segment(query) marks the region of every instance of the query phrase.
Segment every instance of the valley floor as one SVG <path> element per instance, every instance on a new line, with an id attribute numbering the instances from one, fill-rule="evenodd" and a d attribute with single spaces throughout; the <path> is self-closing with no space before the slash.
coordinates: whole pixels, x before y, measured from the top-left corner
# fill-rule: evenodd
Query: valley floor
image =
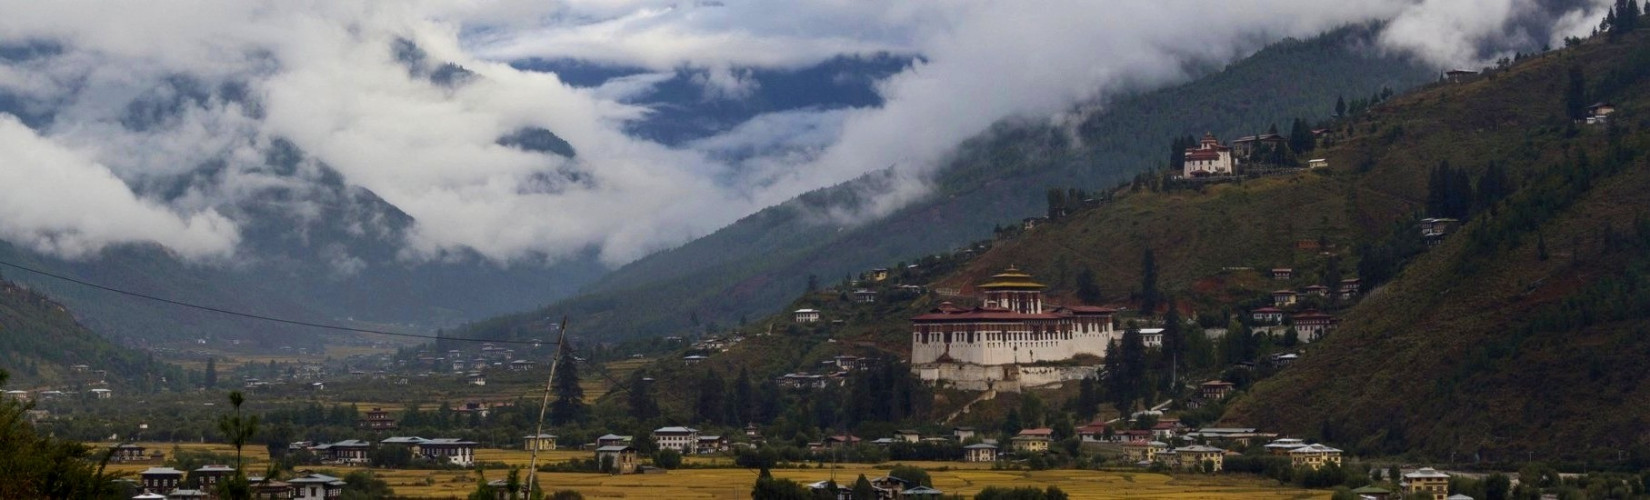
<path id="1" fill-rule="evenodd" d="M 950 462 L 901 462 L 928 469 L 935 487 L 949 494 L 971 496 L 988 486 L 1011 487 L 1037 487 L 1058 486 L 1074 499 L 1322 499 L 1331 496 L 1327 490 L 1307 490 L 1277 486 L 1274 481 L 1250 477 L 1186 475 L 1174 476 L 1144 472 L 1077 470 L 1016 471 L 990 470 L 990 464 Z M 591 473 L 539 473 L 539 478 L 548 490 L 576 489 L 587 498 L 747 499 L 757 476 L 756 470 L 740 468 L 677 469 L 663 474 L 614 475 Z M 417 498 L 463 498 L 475 489 L 476 477 L 473 470 L 372 470 L 389 484 L 398 496 Z M 861 473 L 871 478 L 887 474 L 893 463 L 877 464 L 842 464 L 836 469 L 774 469 L 772 475 L 805 484 L 832 478 L 842 484 L 851 484 Z M 476 459 L 483 462 L 498 462 L 525 467 L 530 457 L 524 450 L 477 449 Z M 560 450 L 540 454 L 541 464 L 588 458 L 591 452 Z M 247 447 L 247 471 L 259 471 L 268 463 L 264 449 Z M 184 450 L 234 454 L 228 444 L 179 444 Z M 730 466 L 731 458 L 688 457 L 690 466 Z M 155 464 L 146 463 L 110 464 L 110 470 L 134 475 Z M 357 468 L 326 466 L 314 468 L 319 472 L 341 476 Z M 172 443 L 145 443 L 151 449 L 171 453 Z M 488 471 L 488 479 L 502 479 L 505 471 Z"/>

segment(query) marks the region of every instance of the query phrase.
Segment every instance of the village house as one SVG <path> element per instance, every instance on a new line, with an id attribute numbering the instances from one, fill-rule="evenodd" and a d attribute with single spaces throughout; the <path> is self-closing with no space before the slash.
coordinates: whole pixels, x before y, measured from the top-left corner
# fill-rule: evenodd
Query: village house
<path id="1" fill-rule="evenodd" d="M 1435 246 L 1441 242 L 1443 238 L 1453 231 L 1459 223 L 1459 219 L 1449 218 L 1425 218 L 1420 221 L 1419 226 L 1419 230 L 1423 238 L 1428 246 Z"/>
<path id="2" fill-rule="evenodd" d="M 1138 429 L 1127 429 L 1114 432 L 1116 440 L 1124 442 L 1148 442 L 1152 440 L 1153 434 L 1150 430 Z"/>
<path id="3" fill-rule="evenodd" d="M 104 388 L 94 388 L 89 391 L 95 399 L 108 399 L 112 398 L 113 392 L 112 390 Z"/>
<path id="4" fill-rule="evenodd" d="M 1470 80 L 1477 76 L 1479 72 L 1463 69 L 1455 69 L 1444 72 L 1444 80 L 1451 83 L 1462 83 Z M 1441 496 L 1439 500 L 1443 500 Z"/>
<path id="5" fill-rule="evenodd" d="M 509 371 L 530 371 L 534 369 L 536 364 L 534 361 L 525 359 L 518 359 L 510 362 L 509 367 Z"/>
<path id="6" fill-rule="evenodd" d="M 1199 385 L 1199 395 L 1204 399 L 1210 401 L 1219 401 L 1224 399 L 1232 393 L 1235 387 L 1233 383 L 1220 380 L 1210 380 Z"/>
<path id="7" fill-rule="evenodd" d="M 822 447 L 829 449 L 833 449 L 843 447 L 850 447 L 860 443 L 862 439 L 851 434 L 845 435 L 837 435 L 827 436 L 821 443 Z"/>
<path id="8" fill-rule="evenodd" d="M 1356 278 L 1340 280 L 1339 293 L 1341 300 L 1351 300 L 1361 293 L 1361 280 Z"/>
<path id="9" fill-rule="evenodd" d="M 1253 428 L 1224 428 L 1208 427 L 1186 434 L 1187 439 L 1194 440 L 1201 440 L 1213 444 L 1219 444 L 1239 448 L 1247 448 L 1253 441 L 1275 439 L 1277 434 L 1260 432 Z"/>
<path id="10" fill-rule="evenodd" d="M 1449 476 L 1430 467 L 1424 467 L 1412 472 L 1404 474 L 1404 490 L 1411 498 L 1415 498 L 1419 495 L 1430 493 L 1434 500 L 1446 500 L 1448 494 Z"/>
<path id="11" fill-rule="evenodd" d="M 1607 102 L 1599 102 L 1588 107 L 1586 111 L 1587 114 L 1582 121 L 1587 124 L 1602 124 L 1608 122 L 1608 116 L 1616 111 L 1616 107 L 1612 104 Z"/>
<path id="12" fill-rule="evenodd" d="M 1304 440 L 1296 438 L 1281 438 L 1263 446 L 1268 454 L 1280 456 L 1288 456 L 1288 452 L 1294 449 L 1306 446 Z"/>
<path id="13" fill-rule="evenodd" d="M 814 323 L 820 321 L 820 311 L 813 309 L 805 309 L 807 308 L 794 311 L 794 321 L 797 323 Z"/>
<path id="14" fill-rule="evenodd" d="M 1306 467 L 1316 470 L 1327 464 L 1341 465 L 1341 458 L 1342 450 L 1320 444 L 1311 444 L 1292 449 L 1287 452 L 1293 466 L 1297 468 Z"/>
<path id="15" fill-rule="evenodd" d="M 1308 310 L 1293 315 L 1291 319 L 1295 329 L 1301 340 L 1309 342 L 1319 340 L 1326 334 L 1334 329 L 1338 320 L 1332 316 L 1315 310 Z"/>
<path id="16" fill-rule="evenodd" d="M 341 494 L 345 485 L 344 481 L 336 477 L 306 471 L 304 475 L 286 481 L 292 488 L 294 495 L 291 499 L 298 500 L 321 500 L 338 498 Z"/>
<path id="17" fill-rule="evenodd" d="M 224 465 L 206 465 L 193 470 L 193 476 L 197 481 L 201 490 L 213 490 L 221 481 L 235 473 L 235 469 Z"/>
<path id="18" fill-rule="evenodd" d="M 702 355 L 689 355 L 683 357 L 683 361 L 685 365 L 695 365 L 704 360 L 709 358 Z"/>
<path id="19" fill-rule="evenodd" d="M 1241 160 L 1247 160 L 1264 151 L 1272 151 L 1279 150 L 1284 147 L 1286 139 L 1278 134 L 1268 133 L 1258 135 L 1241 137 L 1232 141 L 1232 149 L 1235 156 Z"/>
<path id="20" fill-rule="evenodd" d="M 1012 266 L 976 288 L 983 293 L 983 305 L 966 309 L 945 302 L 926 313 L 912 318 L 912 368 L 924 381 L 985 382 L 1007 378 L 1004 367 L 1028 363 L 1066 360 L 1081 354 L 1103 357 L 1109 344 L 1121 335 L 1112 325 L 1112 309 L 1087 306 L 1068 306 L 1045 309 L 1042 292 L 1046 287 Z M 1073 371 L 1048 382 L 1060 381 L 1066 375 L 1077 378 L 1092 372 Z"/>
<path id="21" fill-rule="evenodd" d="M 1224 456 L 1226 452 L 1224 449 L 1201 445 L 1192 445 L 1184 447 L 1173 449 L 1175 461 L 1178 467 L 1185 470 L 1215 472 L 1222 470 Z"/>
<path id="22" fill-rule="evenodd" d="M 915 430 L 903 429 L 901 430 L 897 430 L 894 434 L 894 439 L 910 443 L 918 443 L 921 439 L 920 433 Z"/>
<path id="23" fill-rule="evenodd" d="M 632 436 L 624 436 L 611 433 L 598 437 L 595 443 L 597 447 L 616 446 L 626 446 L 632 443 Z"/>
<path id="24" fill-rule="evenodd" d="M 156 493 L 167 494 L 178 488 L 185 475 L 183 471 L 168 467 L 152 467 L 140 472 L 141 484 L 145 490 Z"/>
<path id="25" fill-rule="evenodd" d="M 1013 449 L 1018 452 L 1033 452 L 1038 453 L 1047 452 L 1052 438 L 1052 428 L 1034 428 L 1032 429 L 1024 429 L 1011 439 L 1011 444 Z"/>
<path id="26" fill-rule="evenodd" d="M 1297 303 L 1297 292 L 1290 290 L 1277 290 L 1272 292 L 1273 303 L 1275 307 L 1286 307 L 1291 306 Z"/>
<path id="27" fill-rule="evenodd" d="M 1270 270 L 1273 280 L 1289 280 L 1293 278 L 1293 268 L 1274 268 Z"/>
<path id="28" fill-rule="evenodd" d="M 389 413 L 381 408 L 374 408 L 367 412 L 358 423 L 358 428 L 370 430 L 384 430 L 395 429 L 397 424 L 395 420 L 389 415 Z"/>
<path id="29" fill-rule="evenodd" d="M 1154 439 L 1159 440 L 1170 440 L 1182 429 L 1177 419 L 1168 419 L 1155 423 L 1151 429 Z"/>
<path id="30" fill-rule="evenodd" d="M 417 445 L 421 456 L 437 463 L 451 464 L 470 468 L 474 463 L 474 453 L 477 443 L 457 438 L 436 438 L 423 440 Z"/>
<path id="31" fill-rule="evenodd" d="M 787 373 L 777 379 L 777 384 L 781 387 L 789 389 L 822 389 L 828 386 L 830 381 L 828 377 L 817 374 L 795 373 Z"/>
<path id="32" fill-rule="evenodd" d="M 672 426 L 655 429 L 652 434 L 652 438 L 660 449 L 673 449 L 683 454 L 688 454 L 693 452 L 698 443 L 699 433 L 697 429 L 680 426 Z"/>
<path id="33" fill-rule="evenodd" d="M 1391 496 L 1392 492 L 1388 490 L 1372 485 L 1366 486 L 1351 490 L 1351 493 L 1361 500 L 1388 500 Z"/>
<path id="34" fill-rule="evenodd" d="M 350 465 L 366 463 L 371 444 L 360 440 L 346 440 L 317 446 L 312 449 L 319 455 L 324 463 L 330 463 Z"/>
<path id="35" fill-rule="evenodd" d="M 1251 318 L 1254 323 L 1266 325 L 1274 325 L 1282 323 L 1285 314 L 1283 310 L 1273 307 L 1265 307 L 1256 309 L 1251 312 Z"/>
<path id="36" fill-rule="evenodd" d="M 1164 328 L 1142 328 L 1138 330 L 1141 336 L 1143 345 L 1148 348 L 1161 348 L 1163 343 L 1163 336 Z"/>
<path id="37" fill-rule="evenodd" d="M 876 302 L 877 292 L 873 290 L 865 289 L 856 289 L 853 293 L 854 302 L 865 303 L 872 303 Z"/>
<path id="38" fill-rule="evenodd" d="M 716 435 L 704 435 L 698 437 L 695 449 L 695 452 L 699 454 L 709 454 L 722 452 L 728 450 L 728 440 L 722 436 Z"/>
<path id="39" fill-rule="evenodd" d="M 885 268 L 878 268 L 871 270 L 869 276 L 871 281 L 878 282 L 885 281 L 889 276 L 889 269 Z"/>
<path id="40" fill-rule="evenodd" d="M 122 443 L 113 447 L 113 453 L 109 460 L 113 462 L 123 462 L 142 461 L 148 459 L 145 454 L 146 448 L 140 445 L 129 443 Z"/>
<path id="41" fill-rule="evenodd" d="M 630 446 L 619 445 L 615 446 L 603 446 L 596 450 L 596 461 L 604 470 L 613 474 L 631 474 L 637 472 L 638 466 L 637 449 Z"/>
<path id="42" fill-rule="evenodd" d="M 965 427 L 955 427 L 952 431 L 952 435 L 955 440 L 959 442 L 965 441 L 976 436 L 978 431 L 973 427 Z"/>
<path id="43" fill-rule="evenodd" d="M 184 489 L 180 488 L 174 490 L 164 498 L 168 500 L 184 500 L 199 499 L 203 500 L 209 498 L 208 492 L 198 489 Z"/>
<path id="44" fill-rule="evenodd" d="M 998 448 L 995 444 L 981 443 L 964 446 L 964 460 L 968 462 L 994 462 L 997 458 Z"/>
<path id="45" fill-rule="evenodd" d="M 1329 164 L 1328 160 L 1323 158 L 1316 158 L 1308 160 L 1307 165 L 1307 169 L 1312 169 L 1327 168 Z"/>
<path id="46" fill-rule="evenodd" d="M 1095 443 L 1112 441 L 1114 437 L 1110 435 L 1110 426 L 1098 418 L 1091 422 L 1076 428 L 1075 432 L 1080 439 L 1086 443 Z"/>
<path id="47" fill-rule="evenodd" d="M 1149 463 L 1157 460 L 1157 455 L 1170 449 L 1166 443 L 1158 441 L 1127 441 L 1122 446 L 1126 462 L 1134 464 Z"/>
<path id="48" fill-rule="evenodd" d="M 1234 164 L 1232 148 L 1221 145 L 1212 133 L 1207 133 L 1196 148 L 1188 148 L 1184 153 L 1184 162 L 1182 176 L 1186 178 L 1203 177 L 1218 175 L 1232 175 L 1234 171 Z"/>
<path id="49" fill-rule="evenodd" d="M 544 434 L 529 435 L 524 437 L 524 449 L 528 451 L 553 451 L 557 449 L 557 439 L 556 435 L 544 433 Z"/>
<path id="50" fill-rule="evenodd" d="M 1329 287 L 1322 285 L 1315 285 L 1317 284 L 1304 287 L 1305 295 L 1321 297 L 1328 297 L 1329 293 Z"/>

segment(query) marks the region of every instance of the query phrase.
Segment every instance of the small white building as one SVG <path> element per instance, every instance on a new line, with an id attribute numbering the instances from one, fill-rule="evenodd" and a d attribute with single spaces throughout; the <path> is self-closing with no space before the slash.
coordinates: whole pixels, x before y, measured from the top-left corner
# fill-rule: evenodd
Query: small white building
<path id="1" fill-rule="evenodd" d="M 89 391 L 95 399 L 108 399 L 112 398 L 112 390 L 104 388 L 96 388 Z"/>
<path id="2" fill-rule="evenodd" d="M 813 309 L 805 309 L 807 308 L 794 311 L 794 321 L 797 323 L 814 323 L 820 321 L 820 311 Z"/>
<path id="3" fill-rule="evenodd" d="M 1188 178 L 1218 175 L 1232 175 L 1234 171 L 1234 165 L 1231 148 L 1221 145 L 1211 132 L 1202 138 L 1198 147 L 1187 149 L 1184 154 L 1183 176 Z"/>

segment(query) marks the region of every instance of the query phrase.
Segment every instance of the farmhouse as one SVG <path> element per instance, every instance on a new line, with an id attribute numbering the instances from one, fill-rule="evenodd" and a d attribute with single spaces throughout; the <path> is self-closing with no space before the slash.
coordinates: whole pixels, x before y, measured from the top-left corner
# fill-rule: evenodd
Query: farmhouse
<path id="1" fill-rule="evenodd" d="M 656 428 L 651 435 L 660 449 L 672 449 L 684 454 L 693 453 L 698 443 L 699 431 L 693 428 L 678 426 Z"/>
<path id="2" fill-rule="evenodd" d="M 630 445 L 632 442 L 632 436 L 624 436 L 613 434 L 607 434 L 596 438 L 596 447 L 619 446 Z"/>
<path id="3" fill-rule="evenodd" d="M 556 442 L 557 438 L 554 434 L 543 434 L 529 435 L 524 437 L 524 449 L 528 451 L 551 451 L 556 450 Z"/>
<path id="4" fill-rule="evenodd" d="M 293 500 L 314 500 L 333 499 L 339 497 L 346 483 L 338 478 L 326 475 L 306 471 L 304 475 L 286 481 L 292 488 L 294 493 Z"/>
<path id="5" fill-rule="evenodd" d="M 1220 380 L 1211 380 L 1201 384 L 1199 388 L 1199 395 L 1205 399 L 1211 401 L 1219 401 L 1224 399 L 1232 393 L 1235 386 L 1233 383 Z"/>
<path id="6" fill-rule="evenodd" d="M 1123 444 L 1123 450 L 1126 460 L 1130 463 L 1138 464 L 1143 462 L 1147 463 L 1155 461 L 1159 453 L 1165 452 L 1169 449 L 1167 444 L 1159 441 L 1129 441 Z"/>
<path id="7" fill-rule="evenodd" d="M 1268 133 L 1254 136 L 1245 136 L 1232 141 L 1232 148 L 1235 154 L 1239 158 L 1247 160 L 1261 152 L 1281 150 L 1286 141 L 1280 134 Z"/>
<path id="8" fill-rule="evenodd" d="M 1179 468 L 1197 471 L 1217 472 L 1222 470 L 1225 450 L 1213 447 L 1201 445 L 1192 445 L 1184 447 L 1173 449 L 1175 461 Z"/>
<path id="9" fill-rule="evenodd" d="M 123 443 L 113 447 L 113 453 L 109 459 L 114 462 L 119 462 L 142 461 L 147 459 L 145 452 L 146 448 L 140 445 L 128 443 Z"/>
<path id="10" fill-rule="evenodd" d="M 201 489 L 211 490 L 225 478 L 229 477 L 235 473 L 235 469 L 224 465 L 205 465 L 194 470 L 193 475 L 196 479 Z"/>
<path id="11" fill-rule="evenodd" d="M 1263 307 L 1251 311 L 1251 319 L 1257 324 L 1270 324 L 1274 325 L 1282 322 L 1284 318 L 1284 311 L 1274 307 Z"/>
<path id="12" fill-rule="evenodd" d="M 1430 467 L 1425 467 L 1403 475 L 1405 482 L 1404 491 L 1409 494 L 1408 498 L 1417 498 L 1421 495 L 1430 493 L 1433 500 L 1445 500 L 1448 494 L 1449 476 Z"/>
<path id="13" fill-rule="evenodd" d="M 312 449 L 320 456 L 325 463 L 348 464 L 359 464 L 366 463 L 368 451 L 371 447 L 370 443 L 358 440 L 346 440 L 317 446 Z"/>
<path id="14" fill-rule="evenodd" d="M 1294 326 L 1301 339 L 1307 341 L 1315 341 L 1321 339 L 1325 334 L 1334 329 L 1337 321 L 1334 317 L 1315 310 L 1308 310 L 1291 316 Z"/>
<path id="15" fill-rule="evenodd" d="M 143 471 L 139 474 L 143 488 L 148 491 L 157 493 L 166 494 L 178 488 L 185 475 L 183 471 L 168 467 L 152 467 Z"/>
<path id="16" fill-rule="evenodd" d="M 1272 292 L 1273 303 L 1275 307 L 1285 307 L 1293 305 L 1297 303 L 1297 293 L 1291 290 L 1278 290 Z"/>
<path id="17" fill-rule="evenodd" d="M 1274 268 L 1270 270 L 1273 280 L 1290 280 L 1293 276 L 1293 268 Z"/>
<path id="18" fill-rule="evenodd" d="M 1211 133 L 1207 133 L 1196 148 L 1188 148 L 1184 153 L 1184 163 L 1182 176 L 1188 178 L 1218 175 L 1232 175 L 1234 171 L 1232 148 L 1220 145 L 1219 140 Z"/>
<path id="19" fill-rule="evenodd" d="M 820 311 L 813 309 L 799 309 L 794 312 L 794 321 L 797 323 L 814 323 L 819 321 L 820 317 Z"/>
<path id="20" fill-rule="evenodd" d="M 1327 297 L 1329 293 L 1329 287 L 1322 285 L 1311 285 L 1304 287 L 1305 294 L 1309 296 Z"/>
<path id="21" fill-rule="evenodd" d="M 1342 450 L 1319 444 L 1312 444 L 1291 449 L 1287 452 L 1293 466 L 1297 468 L 1306 467 L 1316 470 L 1325 465 L 1331 463 L 1340 466 Z"/>
<path id="22" fill-rule="evenodd" d="M 964 460 L 968 462 L 992 462 L 996 460 L 998 449 L 997 445 L 986 443 L 979 443 L 970 445 L 964 446 Z"/>
<path id="23" fill-rule="evenodd" d="M 370 430 L 386 430 L 396 428 L 396 421 L 389 414 L 389 413 L 381 408 L 374 408 L 368 411 L 358 423 L 358 428 Z"/>
<path id="24" fill-rule="evenodd" d="M 1283 438 L 1264 445 L 1265 450 L 1270 454 L 1274 455 L 1287 456 L 1290 451 L 1307 445 L 1302 439 L 1294 438 Z"/>
<path id="25" fill-rule="evenodd" d="M 628 474 L 635 473 L 638 467 L 637 450 L 630 446 L 605 446 L 596 449 L 596 460 L 603 470 L 615 474 Z"/>
<path id="26" fill-rule="evenodd" d="M 1048 451 L 1050 443 L 1052 440 L 1052 429 L 1048 428 L 1035 428 L 1033 429 L 1025 429 L 1011 439 L 1012 446 L 1015 451 L 1024 452 L 1034 452 L 1039 453 Z"/>

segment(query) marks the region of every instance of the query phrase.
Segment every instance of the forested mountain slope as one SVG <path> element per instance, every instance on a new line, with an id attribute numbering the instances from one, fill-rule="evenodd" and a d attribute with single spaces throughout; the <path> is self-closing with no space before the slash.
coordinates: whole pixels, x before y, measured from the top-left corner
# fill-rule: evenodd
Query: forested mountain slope
<path id="1" fill-rule="evenodd" d="M 1465 227 L 1414 259 L 1387 285 L 1372 290 L 1327 340 L 1312 345 L 1300 362 L 1256 386 L 1230 408 L 1224 420 L 1343 444 L 1357 453 L 1404 453 L 1459 460 L 1608 460 L 1645 456 L 1650 386 L 1644 374 L 1650 352 L 1650 194 L 1650 130 L 1643 111 L 1650 102 L 1650 41 L 1640 32 L 1613 42 L 1603 37 L 1517 65 L 1508 71 L 1467 83 L 1441 86 L 1403 97 L 1351 126 L 1372 132 L 1343 145 L 1336 156 L 1368 169 L 1359 184 L 1391 186 L 1387 190 L 1356 189 L 1354 204 L 1387 196 L 1429 197 L 1429 211 L 1454 211 L 1471 217 Z M 1599 100 L 1619 105 L 1608 126 L 1574 124 L 1568 116 Z M 1485 180 L 1462 183 L 1461 178 L 1478 178 L 1492 164 L 1505 170 L 1514 189 L 1506 197 L 1484 197 Z M 1461 177 L 1428 175 L 1445 162 L 1468 173 Z M 1384 239 L 1370 238 L 1377 250 Z"/>
<path id="2" fill-rule="evenodd" d="M 1071 129 L 1042 124 L 1006 123 L 961 146 L 936 177 L 932 194 L 890 215 L 862 224 L 836 224 L 818 214 L 866 201 L 857 194 L 893 180 L 874 175 L 807 195 L 747 217 L 724 229 L 676 249 L 650 256 L 613 272 L 582 295 L 540 310 L 472 325 L 474 334 L 505 335 L 527 322 L 566 314 L 578 318 L 581 333 L 604 337 L 658 335 L 770 313 L 803 290 L 810 274 L 831 282 L 846 274 L 952 248 L 991 235 L 993 227 L 1043 213 L 1047 187 L 1097 189 L 1166 163 L 1172 139 L 1211 131 L 1225 138 L 1264 132 L 1271 123 L 1286 126 L 1293 117 L 1313 119 L 1330 115 L 1337 96 L 1367 96 L 1384 88 L 1403 89 L 1436 76 L 1410 60 L 1380 54 L 1368 47 L 1374 28 L 1356 25 L 1305 41 L 1283 41 L 1227 68 L 1181 86 L 1119 98 Z"/>
<path id="3" fill-rule="evenodd" d="M 68 309 L 42 294 L 8 281 L 0 280 L 0 368 L 11 374 L 8 389 L 32 389 L 45 386 L 67 391 L 90 389 L 102 381 L 115 388 L 151 390 L 163 387 L 182 388 L 187 382 L 185 373 L 177 367 L 156 361 L 147 353 L 121 347 L 82 326 Z M 84 370 L 73 369 L 74 365 L 86 365 Z"/>

